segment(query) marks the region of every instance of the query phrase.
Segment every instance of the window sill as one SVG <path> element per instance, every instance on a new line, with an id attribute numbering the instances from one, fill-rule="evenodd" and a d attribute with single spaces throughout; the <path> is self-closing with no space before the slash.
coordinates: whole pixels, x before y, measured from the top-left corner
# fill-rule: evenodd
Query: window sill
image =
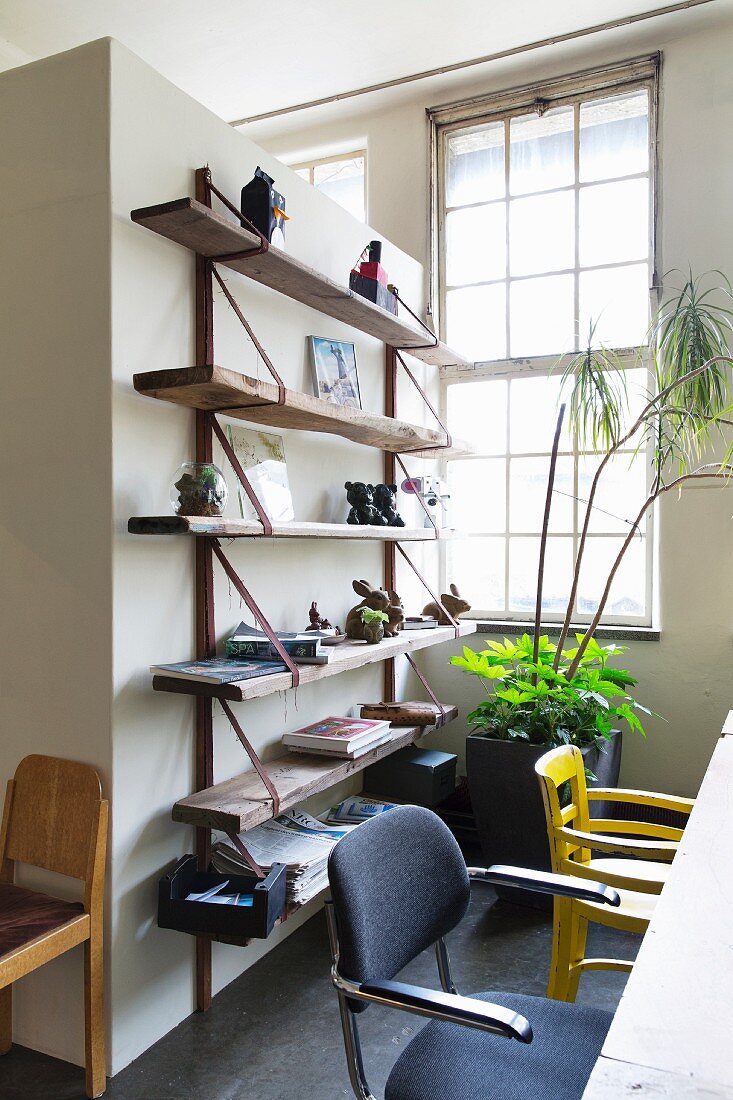
<path id="1" fill-rule="evenodd" d="M 661 641 L 661 631 L 650 627 L 627 625 L 599 626 L 594 633 L 597 638 L 615 641 Z M 476 618 L 478 632 L 514 636 L 532 632 L 534 624 L 527 622 Z M 550 636 L 559 634 L 561 623 L 541 623 L 541 629 Z M 571 635 L 586 630 L 588 624 L 571 624 Z M 464 620 L 470 616 L 463 615 Z"/>

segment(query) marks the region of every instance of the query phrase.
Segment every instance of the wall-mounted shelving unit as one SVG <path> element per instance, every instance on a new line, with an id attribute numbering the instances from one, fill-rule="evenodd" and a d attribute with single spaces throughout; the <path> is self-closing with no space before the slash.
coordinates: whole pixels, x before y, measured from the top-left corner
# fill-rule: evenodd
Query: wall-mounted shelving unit
<path id="1" fill-rule="evenodd" d="M 132 221 L 190 249 L 196 256 L 196 366 L 135 375 L 135 389 L 143 395 L 196 409 L 196 461 L 212 462 L 215 412 L 261 424 L 337 435 L 384 452 L 384 481 L 395 482 L 395 454 L 407 454 L 427 458 L 471 452 L 467 445 L 451 440 L 446 432 L 396 420 L 396 349 L 401 349 L 434 366 L 464 364 L 465 360 L 410 321 L 398 318 L 266 243 L 258 235 L 211 211 L 211 175 L 207 168 L 196 171 L 196 197 L 131 212 Z M 386 342 L 385 416 L 348 409 L 213 365 L 213 269 L 216 262 Z M 234 836 L 273 816 L 275 792 L 282 811 L 333 785 L 425 734 L 425 726 L 393 727 L 391 739 L 353 762 L 289 753 L 265 765 L 246 748 L 273 788 L 267 797 L 263 779 L 252 770 L 219 784 L 213 784 L 213 700 L 242 702 L 291 688 L 296 674 L 288 672 L 220 686 L 161 676 L 153 678 L 154 689 L 196 698 L 196 792 L 174 804 L 173 819 L 196 826 L 198 868 L 207 868 L 211 857 L 211 830 L 220 828 Z M 302 522 L 272 525 L 271 533 L 259 521 L 168 516 L 131 517 L 127 529 L 137 535 L 192 535 L 195 549 L 196 659 L 204 659 L 215 655 L 213 551 L 249 598 L 216 544 L 216 538 L 370 539 L 383 543 L 385 589 L 394 589 L 397 543 L 434 541 L 455 536 L 455 531 L 355 526 Z M 335 647 L 329 665 L 298 665 L 299 684 L 307 684 L 374 663 L 384 664 L 384 701 L 395 700 L 394 658 L 476 631 L 474 622 L 402 633 L 375 646 L 349 641 Z M 211 935 L 198 934 L 196 942 L 196 997 L 199 1010 L 209 1008 L 211 995 Z M 444 707 L 440 725 L 455 718 L 456 707 Z"/>
<path id="2" fill-rule="evenodd" d="M 418 359 L 436 366 L 469 365 L 466 359 L 440 342 L 433 344 L 427 338 L 427 334 L 411 321 L 397 317 L 297 260 L 285 252 L 272 246 L 261 253 L 261 240 L 256 234 L 217 214 L 206 205 L 188 196 L 168 203 L 131 211 L 132 220 L 156 233 L 188 248 L 200 256 L 211 259 L 322 313 L 344 322 L 396 348 L 407 350 Z"/>
<path id="3" fill-rule="evenodd" d="M 271 383 L 260 381 L 231 370 L 213 365 L 142 373 L 133 377 L 135 389 L 146 396 L 212 412 L 220 411 L 231 417 L 269 426 L 336 435 L 380 450 L 426 458 L 472 453 L 469 445 L 456 441 L 449 446 L 444 432 L 399 421 L 393 418 L 336 405 L 310 395 L 286 389 L 284 403 L 278 403 L 278 387 Z"/>
<path id="4" fill-rule="evenodd" d="M 408 542 L 444 541 L 458 536 L 453 529 L 383 527 L 329 523 L 288 521 L 274 524 L 272 533 L 266 536 L 272 538 L 367 540 L 385 542 L 395 541 Z M 191 535 L 200 537 L 249 538 L 265 537 L 260 521 L 231 518 L 211 518 L 164 515 L 166 516 L 131 517 L 128 522 L 128 533 L 140 535 Z"/>
<path id="5" fill-rule="evenodd" d="M 280 811 L 285 810 L 299 804 L 312 795 L 327 789 L 401 748 L 408 746 L 435 727 L 393 727 L 391 739 L 355 760 L 328 760 L 321 757 L 290 752 L 264 765 L 280 796 Z M 249 771 L 178 801 L 173 808 L 173 819 L 179 822 L 221 831 L 239 833 L 252 828 L 272 817 L 272 800 L 263 798 L 262 785 L 256 773 Z"/>
<path id="6" fill-rule="evenodd" d="M 452 627 L 438 627 L 425 630 L 405 630 L 392 638 L 385 638 L 376 646 L 360 642 L 345 642 L 335 647 L 330 661 L 327 665 L 299 665 L 300 685 L 314 683 L 344 672 L 386 661 L 399 655 L 418 651 L 454 638 L 456 633 Z M 289 688 L 291 684 L 291 674 L 286 672 L 220 685 L 216 685 L 177 677 L 153 676 L 154 690 L 241 702 L 270 695 Z M 476 622 L 459 623 L 460 636 L 475 633 Z"/>

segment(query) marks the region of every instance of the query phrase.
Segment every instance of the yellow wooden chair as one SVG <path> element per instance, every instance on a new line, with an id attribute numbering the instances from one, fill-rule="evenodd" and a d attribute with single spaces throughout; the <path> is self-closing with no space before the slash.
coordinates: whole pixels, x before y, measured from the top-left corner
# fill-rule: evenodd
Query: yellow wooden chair
<path id="1" fill-rule="evenodd" d="M 694 805 L 694 800 L 636 790 L 587 787 L 582 753 L 575 746 L 565 746 L 549 751 L 535 765 L 543 796 L 553 872 L 602 882 L 619 890 L 622 905 L 613 909 L 594 903 L 558 897 L 554 899 L 553 948 L 547 997 L 574 1002 L 582 971 L 604 969 L 630 971 L 633 964 L 625 960 L 584 957 L 588 922 L 642 934 L 647 927 L 683 830 L 643 821 L 591 818 L 588 805 L 591 800 L 613 801 L 667 809 L 689 814 Z M 569 783 L 570 800 L 561 807 L 559 790 Z M 593 852 L 604 854 L 595 858 Z"/>
<path id="2" fill-rule="evenodd" d="M 7 788 L 0 837 L 0 1054 L 8 1053 L 12 1044 L 12 983 L 75 946 L 84 942 L 85 1050 L 87 1096 L 101 1097 L 106 1087 L 106 1069 L 103 1001 L 103 902 L 108 813 L 108 802 L 102 799 L 99 776 L 90 765 L 33 754 L 22 760 Z M 14 862 L 26 863 L 85 881 L 84 903 L 67 901 L 14 885 Z"/>

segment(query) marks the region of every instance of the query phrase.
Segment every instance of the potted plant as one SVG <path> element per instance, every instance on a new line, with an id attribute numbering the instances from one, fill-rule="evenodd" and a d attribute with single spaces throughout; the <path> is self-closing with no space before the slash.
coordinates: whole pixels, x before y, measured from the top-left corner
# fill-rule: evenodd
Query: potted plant
<path id="1" fill-rule="evenodd" d="M 690 274 L 681 288 L 661 306 L 651 330 L 650 347 L 655 369 L 655 395 L 649 396 L 640 414 L 629 423 L 623 368 L 610 352 L 594 347 L 592 326 L 587 347 L 565 370 L 562 388 L 569 389 L 569 418 L 583 448 L 601 452 L 588 496 L 566 610 L 556 644 L 540 633 L 544 565 L 559 438 L 566 405 L 560 407 L 550 462 L 540 549 L 534 631 L 515 643 L 490 641 L 482 652 L 467 648 L 450 662 L 482 681 L 490 696 L 467 716 L 474 730 L 467 740 L 467 772 L 472 806 L 486 861 L 548 869 L 550 865 L 544 810 L 533 764 L 549 749 L 560 744 L 576 744 L 584 754 L 589 777 L 602 786 L 617 786 L 621 751 L 620 726 L 644 733 L 638 712 L 646 710 L 627 691 L 637 683 L 631 674 L 612 663 L 625 649 L 614 645 L 601 647 L 593 636 L 605 610 L 616 573 L 648 510 L 661 495 L 694 478 L 731 479 L 733 446 L 724 436 L 730 427 L 730 380 L 731 286 L 706 287 L 708 276 L 696 279 Z M 567 647 L 588 532 L 598 488 L 605 468 L 620 448 L 648 448 L 652 456 L 648 488 L 604 583 L 590 626 L 575 635 L 576 646 Z M 704 454 L 723 438 L 726 453 L 720 462 L 703 462 Z M 597 804 L 597 816 L 612 816 L 602 804 Z M 533 896 L 520 891 L 523 900 L 535 902 Z"/>
<path id="2" fill-rule="evenodd" d="M 384 625 L 388 620 L 388 616 L 384 611 L 367 608 L 361 608 L 361 619 L 363 626 L 363 633 L 365 641 L 369 644 L 375 644 L 381 641 L 384 636 Z"/>
<path id="3" fill-rule="evenodd" d="M 604 787 L 617 784 L 621 754 L 620 723 L 644 733 L 637 711 L 647 711 L 626 692 L 637 682 L 626 670 L 612 666 L 611 661 L 626 650 L 616 645 L 601 646 L 592 638 L 572 676 L 568 675 L 578 647 L 563 651 L 557 668 L 553 667 L 558 650 L 545 634 L 534 639 L 526 633 L 516 641 L 487 641 L 487 649 L 477 653 L 465 646 L 463 656 L 451 657 L 451 663 L 479 679 L 489 694 L 467 717 L 474 731 L 467 739 L 466 756 L 470 792 L 479 836 L 486 860 L 549 870 L 550 860 L 543 806 L 534 770 L 535 762 L 551 747 L 569 744 L 577 745 L 583 754 L 589 779 Z M 597 816 L 611 816 L 610 804 L 598 803 Z M 519 897 L 513 890 L 505 896 Z M 584 636 L 577 634 L 578 646 Z"/>

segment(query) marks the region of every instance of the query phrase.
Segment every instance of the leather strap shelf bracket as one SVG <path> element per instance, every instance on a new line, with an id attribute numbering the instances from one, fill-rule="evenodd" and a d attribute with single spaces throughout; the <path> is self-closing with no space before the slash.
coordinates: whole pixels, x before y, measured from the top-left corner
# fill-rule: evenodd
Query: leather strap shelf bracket
<path id="1" fill-rule="evenodd" d="M 220 702 L 223 710 L 244 748 L 250 760 L 272 799 L 273 805 L 273 817 L 277 817 L 280 810 L 280 797 L 262 762 L 226 700 L 221 699 Z"/>
<path id="2" fill-rule="evenodd" d="M 436 539 L 439 533 L 437 525 L 434 518 L 425 504 L 422 493 L 416 493 L 418 501 L 430 522 L 434 530 Z M 404 475 L 407 480 L 412 480 L 409 475 L 403 462 L 399 455 L 395 453 L 394 457 L 397 463 L 400 467 Z"/>
<path id="3" fill-rule="evenodd" d="M 431 342 L 427 344 L 414 346 L 416 351 L 422 348 L 427 348 L 436 347 L 439 343 L 439 339 L 414 311 L 408 306 L 400 296 L 395 288 L 393 292 L 399 304 L 403 306 L 407 311 L 418 323 L 431 338 Z M 404 347 L 400 350 L 410 351 L 410 347 Z"/>
<path id="4" fill-rule="evenodd" d="M 272 376 L 278 388 L 278 399 L 276 404 L 285 405 L 286 395 L 285 384 L 265 350 L 261 344 L 216 268 L 212 266 L 213 275 L 223 292 L 229 304 L 242 324 Z"/>
<path id="5" fill-rule="evenodd" d="M 443 422 L 434 406 L 401 355 L 399 350 L 395 348 L 395 355 L 398 360 L 437 422 L 439 426 L 446 436 L 446 441 L 440 448 L 450 448 L 452 445 L 452 437 L 446 426 Z"/>
<path id="6" fill-rule="evenodd" d="M 237 833 L 230 832 L 226 834 L 238 852 L 261 881 L 266 878 L 265 872 L 251 855 L 246 847 Z"/>
<path id="7" fill-rule="evenodd" d="M 213 552 L 222 566 L 227 576 L 235 587 L 251 612 L 260 625 L 281 659 L 286 665 L 292 676 L 292 687 L 297 688 L 299 681 L 299 670 L 277 637 L 271 626 L 223 552 L 218 539 L 212 537 L 211 542 Z"/>
<path id="8" fill-rule="evenodd" d="M 395 542 L 395 546 L 435 602 L 454 628 L 456 639 L 460 637 L 460 628 L 458 623 L 445 607 L 440 599 L 434 592 L 420 572 L 405 552 L 399 542 Z"/>
<path id="9" fill-rule="evenodd" d="M 225 261 L 257 255 L 267 251 L 270 247 L 269 242 L 259 229 L 248 220 L 213 183 L 210 170 L 207 165 L 205 171 L 208 190 L 214 193 L 222 203 L 238 220 L 242 227 L 256 235 L 260 240 L 260 244 L 257 248 L 211 258 L 215 261 Z"/>
<path id="10" fill-rule="evenodd" d="M 213 431 L 245 492 L 252 505 L 263 528 L 264 536 L 272 536 L 273 528 L 270 519 L 261 504 L 227 437 L 218 422 L 216 416 L 212 413 L 212 425 Z"/>
<path id="11" fill-rule="evenodd" d="M 416 664 L 411 654 L 409 652 L 405 654 L 407 660 L 423 686 L 429 695 L 431 700 L 438 708 L 444 721 L 447 712 L 445 707 L 435 694 L 426 678 Z"/>

